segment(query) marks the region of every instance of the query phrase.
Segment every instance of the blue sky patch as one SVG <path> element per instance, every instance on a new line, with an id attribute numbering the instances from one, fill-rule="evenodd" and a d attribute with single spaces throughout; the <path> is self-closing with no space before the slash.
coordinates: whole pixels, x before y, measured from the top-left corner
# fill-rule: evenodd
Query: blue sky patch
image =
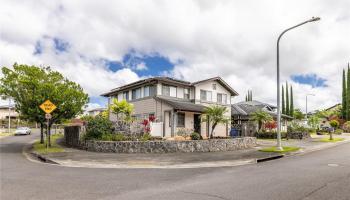
<path id="1" fill-rule="evenodd" d="M 294 82 L 302 84 L 311 85 L 313 88 L 318 87 L 327 87 L 326 83 L 325 83 L 327 80 L 323 78 L 319 77 L 315 74 L 305 74 L 303 75 L 292 75 L 291 78 Z"/>
<path id="2" fill-rule="evenodd" d="M 122 61 L 118 61 L 106 60 L 106 64 L 109 69 L 113 71 L 115 71 L 119 70 L 123 68 L 129 68 L 131 69 L 140 76 L 157 76 L 162 74 L 162 72 L 172 70 L 174 66 L 173 62 L 172 64 L 169 59 L 157 53 L 149 55 L 142 55 L 138 54 L 133 51 L 132 51 L 125 55 L 124 54 Z"/>
<path id="3" fill-rule="evenodd" d="M 54 46 L 57 53 L 63 52 L 67 51 L 69 47 L 69 43 L 59 38 L 53 38 Z"/>
<path id="4" fill-rule="evenodd" d="M 40 42 L 41 41 L 37 41 L 35 45 L 35 49 L 33 54 L 36 55 L 38 55 L 42 53 L 42 46 Z"/>
<path id="5" fill-rule="evenodd" d="M 102 107 L 106 107 L 108 100 L 108 98 L 100 96 L 93 96 L 89 97 L 89 103 L 95 103 L 101 105 Z"/>

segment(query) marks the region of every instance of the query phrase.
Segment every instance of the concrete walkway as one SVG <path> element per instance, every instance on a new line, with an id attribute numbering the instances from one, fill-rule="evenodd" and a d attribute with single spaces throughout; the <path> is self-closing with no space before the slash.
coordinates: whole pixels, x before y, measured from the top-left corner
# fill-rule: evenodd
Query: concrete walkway
<path id="1" fill-rule="evenodd" d="M 258 151 L 260 149 L 266 147 L 275 145 L 277 141 L 271 140 L 258 140 L 258 146 L 251 149 L 235 151 L 225 152 L 193 153 L 180 153 L 158 154 L 129 154 L 103 153 L 91 152 L 69 148 L 65 148 L 65 152 L 42 155 L 47 159 L 63 166 L 70 167 L 103 168 L 192 168 L 215 167 L 235 166 L 255 163 L 260 159 L 269 158 L 282 155 L 278 153 L 270 153 Z M 344 141 L 333 143 L 319 142 L 317 141 L 327 136 L 313 136 L 315 137 L 307 140 L 287 140 L 282 141 L 284 146 L 297 146 L 301 148 L 301 151 L 288 153 L 286 155 L 290 155 L 301 154 L 327 148 L 344 143 L 350 142 L 350 134 L 344 134 L 340 136 L 334 136 L 345 138 Z"/>

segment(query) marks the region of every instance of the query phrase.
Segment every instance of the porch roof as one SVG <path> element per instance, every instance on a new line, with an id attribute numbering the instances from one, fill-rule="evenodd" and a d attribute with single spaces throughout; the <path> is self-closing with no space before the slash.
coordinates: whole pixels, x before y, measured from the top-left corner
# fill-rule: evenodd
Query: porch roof
<path id="1" fill-rule="evenodd" d="M 153 97 L 157 100 L 158 100 L 162 101 L 166 103 L 172 107 L 177 110 L 188 111 L 194 112 L 198 112 L 202 113 L 206 107 L 202 105 L 196 104 L 190 101 L 179 100 L 167 97 L 163 97 L 157 96 L 158 97 Z"/>

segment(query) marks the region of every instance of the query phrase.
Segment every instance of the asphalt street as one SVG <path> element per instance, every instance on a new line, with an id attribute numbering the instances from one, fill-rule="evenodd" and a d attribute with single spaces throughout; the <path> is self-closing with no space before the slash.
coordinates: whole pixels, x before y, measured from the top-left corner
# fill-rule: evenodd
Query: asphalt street
<path id="1" fill-rule="evenodd" d="M 187 169 L 110 169 L 74 168 L 51 165 L 29 161 L 22 153 L 23 147 L 34 139 L 39 138 L 38 133 L 30 136 L 12 136 L 0 139 L 1 188 L 0 195 L 0 200 L 25 199 L 136 199 L 232 199 L 255 199 L 259 200 L 268 199 L 319 199 L 350 199 L 350 143 L 324 150 L 262 163 L 234 167 Z"/>

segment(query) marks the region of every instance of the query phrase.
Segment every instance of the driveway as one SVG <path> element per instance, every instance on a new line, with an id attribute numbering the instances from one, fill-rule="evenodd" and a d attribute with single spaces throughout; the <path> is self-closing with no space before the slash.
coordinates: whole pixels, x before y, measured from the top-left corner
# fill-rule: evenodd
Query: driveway
<path id="1" fill-rule="evenodd" d="M 22 147 L 32 140 L 39 137 L 37 133 L 30 136 L 12 136 L 1 139 L 0 153 L 1 169 L 1 193 L 0 199 L 104 199 L 216 199 L 322 199 L 350 199 L 349 187 L 350 183 L 350 144 L 344 144 L 321 151 L 316 151 L 305 155 L 295 156 L 258 164 L 233 167 L 186 169 L 110 169 L 74 168 L 30 162 L 22 155 Z"/>

